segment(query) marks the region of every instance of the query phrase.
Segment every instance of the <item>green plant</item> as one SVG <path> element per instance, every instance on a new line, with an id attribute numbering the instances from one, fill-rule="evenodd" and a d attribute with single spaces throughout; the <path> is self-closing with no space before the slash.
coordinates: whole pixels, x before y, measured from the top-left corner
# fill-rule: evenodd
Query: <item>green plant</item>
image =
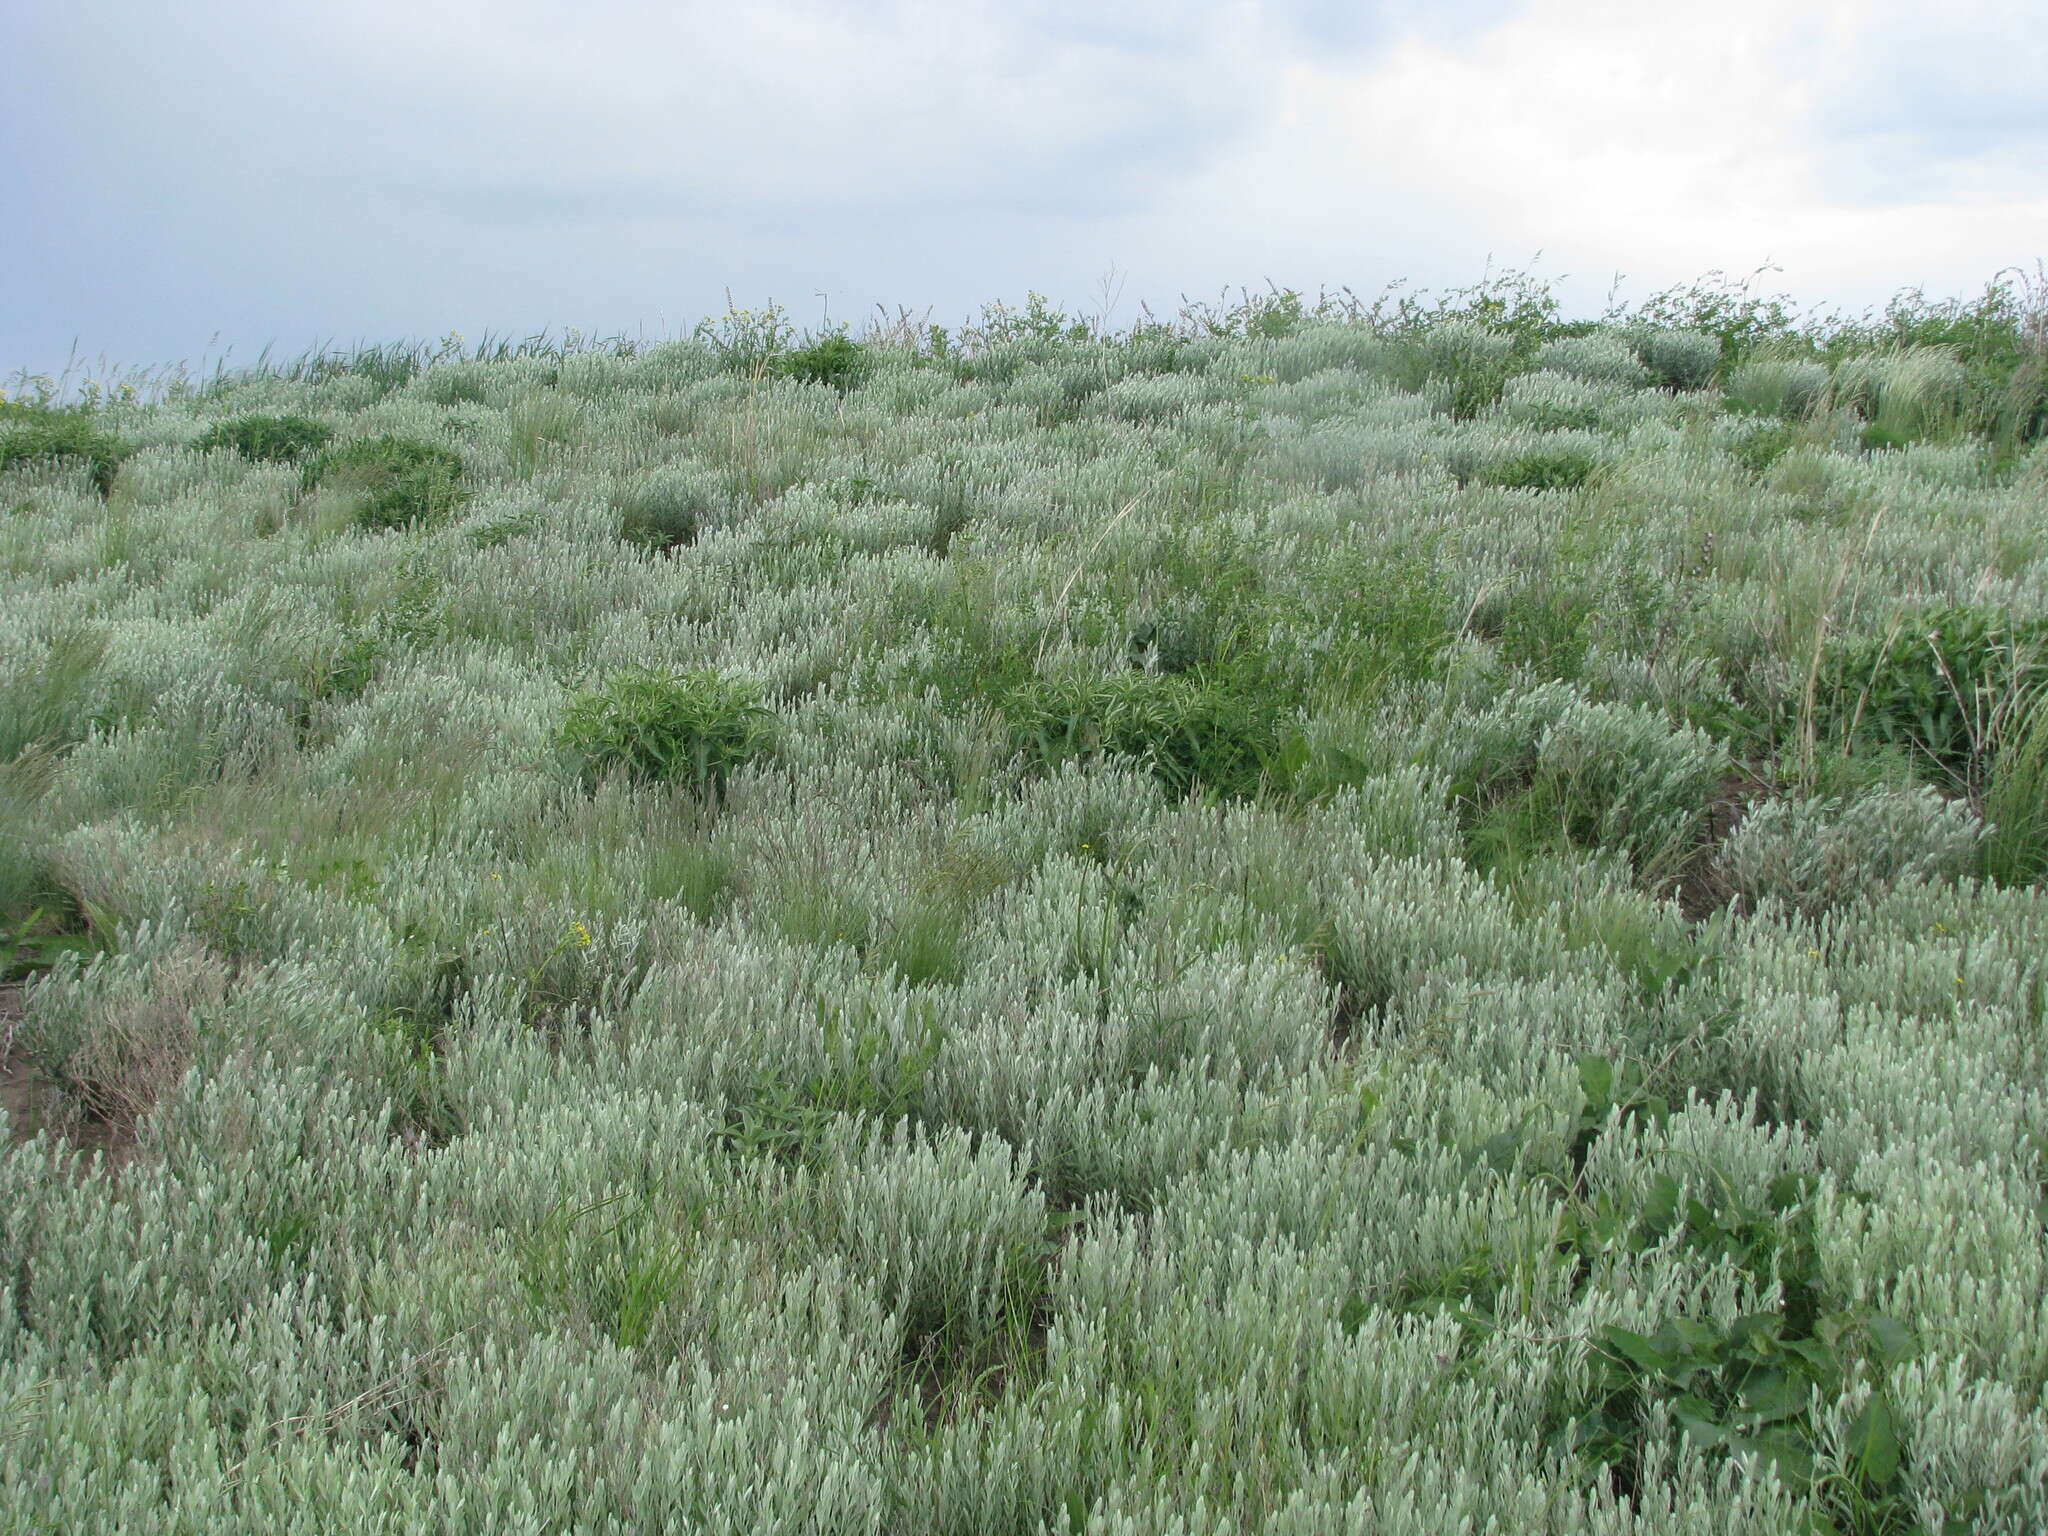
<path id="1" fill-rule="evenodd" d="M 1857 1324 L 1830 1318 L 1809 1334 L 1791 1328 L 1779 1313 L 1740 1316 L 1728 1325 L 1683 1316 L 1670 1318 L 1649 1335 L 1610 1325 L 1599 1330 L 1593 1349 L 1595 1387 L 1563 1442 L 1575 1453 L 1633 1480 L 1643 1454 L 1649 1405 L 1664 1406 L 1687 1440 L 1711 1455 L 1748 1457 L 1771 1465 L 1788 1489 L 1818 1494 L 1817 1502 L 1834 1516 L 1829 1529 L 1876 1535 L 1917 1530 L 1901 1477 L 1902 1450 L 1896 1416 L 1882 1387 L 1872 1388 L 1842 1447 L 1839 1470 L 1823 1476 L 1814 1410 L 1817 1403 L 1840 1396 L 1853 1378 L 1845 1345 L 1853 1330 L 1867 1332 L 1882 1359 L 1903 1358 L 1909 1345 L 1895 1323 L 1880 1317 Z"/>
<path id="2" fill-rule="evenodd" d="M 0 401 L 0 471 L 45 460 L 82 464 L 102 498 L 108 495 L 120 465 L 133 450 L 118 438 L 100 429 L 91 413 L 84 410 Z"/>
<path id="3" fill-rule="evenodd" d="M 306 464 L 300 475 L 305 490 L 329 485 L 350 492 L 357 498 L 355 521 L 369 529 L 393 529 L 441 521 L 469 498 L 460 482 L 464 468 L 462 458 L 451 450 L 415 439 L 389 434 L 373 438 L 359 439 L 320 454 Z"/>
<path id="4" fill-rule="evenodd" d="M 1461 723 L 1456 751 L 1462 766 L 1453 787 L 1468 834 L 1468 850 L 1483 868 L 1510 870 L 1531 854 L 1569 847 L 1622 850 L 1645 882 L 1654 888 L 1671 879 L 1692 853 L 1712 790 L 1726 768 L 1725 751 L 1708 737 L 1687 728 L 1675 728 L 1653 711 L 1591 702 L 1564 683 L 1545 683 Z"/>
<path id="5" fill-rule="evenodd" d="M 731 770 L 767 751 L 773 742 L 772 718 L 755 683 L 714 673 L 635 668 L 614 673 L 601 688 L 574 696 L 559 735 L 560 744 L 577 756 L 587 782 L 617 771 L 642 781 L 680 783 L 702 794 L 721 792 Z"/>
<path id="6" fill-rule="evenodd" d="M 1282 749 L 1289 709 L 1273 690 L 1250 685 L 1229 673 L 1214 675 L 1198 671 L 1185 674 L 1140 673 L 1098 678 L 1035 679 L 1009 695 L 1003 704 L 1015 745 L 1047 765 L 1104 754 L 1128 757 L 1142 764 L 1174 796 L 1200 789 L 1226 798 L 1255 796 Z"/>
<path id="7" fill-rule="evenodd" d="M 1807 417 L 1825 399 L 1830 377 L 1825 364 L 1803 358 L 1755 357 L 1745 362 L 1732 373 L 1727 384 L 1726 399 L 1730 408 L 1747 413 L 1795 420 Z"/>
<path id="8" fill-rule="evenodd" d="M 584 1318 L 601 1333 L 630 1350 L 649 1342 L 669 1302 L 686 1280 L 689 1266 L 675 1235 L 650 1201 L 619 1194 L 574 1207 L 558 1202 L 515 1244 L 521 1281 L 533 1305 L 544 1313 Z"/>
<path id="9" fill-rule="evenodd" d="M 1405 337 L 1396 359 L 1396 375 L 1408 388 L 1434 387 L 1441 391 L 1442 407 L 1457 419 L 1468 419 L 1498 403 L 1508 380 L 1527 366 L 1517 354 L 1515 337 L 1469 318 L 1440 320 Z"/>
<path id="10" fill-rule="evenodd" d="M 843 333 L 836 333 L 819 339 L 807 347 L 785 352 L 773 359 L 772 370 L 777 376 L 827 386 L 843 394 L 862 381 L 873 365 L 867 348 Z"/>
<path id="11" fill-rule="evenodd" d="M 919 1117 L 926 1081 L 943 1048 L 947 1034 L 934 1015 L 908 1047 L 898 1048 L 870 1014 L 820 1000 L 814 1008 L 825 1060 L 819 1069 L 797 1078 L 780 1072 L 762 1072 L 726 1112 L 721 1138 L 727 1149 L 748 1156 L 768 1156 L 798 1163 L 810 1159 L 836 1122 L 849 1116 L 868 1121 L 884 1131 Z"/>
<path id="12" fill-rule="evenodd" d="M 1768 268 L 1761 269 L 1737 280 L 1718 270 L 1686 284 L 1673 286 L 1650 296 L 1628 311 L 1618 307 L 1609 313 L 1608 320 L 1706 335 L 1715 340 L 1723 363 L 1732 364 L 1763 345 L 1784 345 L 1798 337 L 1801 328 L 1788 296 L 1759 293 L 1754 285 Z"/>
<path id="13" fill-rule="evenodd" d="M 1935 347 L 1908 347 L 1849 357 L 1836 367 L 1830 390 L 1833 403 L 1856 411 L 1867 423 L 1860 434 L 1864 447 L 1876 449 L 1900 447 L 1914 441 L 1947 439 L 1965 424 L 1969 392 L 1968 372 L 1953 350 Z"/>
<path id="14" fill-rule="evenodd" d="M 372 383 L 380 395 L 406 386 L 427 367 L 433 356 L 427 343 L 397 342 L 358 346 L 350 352 L 337 351 L 309 354 L 285 370 L 287 375 L 317 381 L 358 377 Z"/>
<path id="15" fill-rule="evenodd" d="M 333 437 L 333 429 L 317 419 L 297 414 L 274 415 L 257 413 L 238 416 L 216 424 L 193 445 L 202 450 L 232 449 L 245 459 L 284 463 L 326 447 Z"/>
<path id="16" fill-rule="evenodd" d="M 715 322 L 707 318 L 696 327 L 693 337 L 713 350 L 726 372 L 752 377 L 765 372 L 779 355 L 786 351 L 796 332 L 785 310 L 771 300 L 759 310 L 734 307 L 728 295 L 728 310 Z"/>
<path id="17" fill-rule="evenodd" d="M 1799 429 L 1788 421 L 1767 421 L 1754 426 L 1732 442 L 1729 448 L 1733 455 L 1752 475 L 1760 477 L 1777 464 L 1799 439 Z"/>
<path id="18" fill-rule="evenodd" d="M 515 473 L 522 479 L 531 479 L 544 462 L 551 447 L 570 447 L 582 439 L 583 413 L 578 401 L 552 389 L 542 389 L 525 394 L 504 414 L 508 449 Z"/>
<path id="19" fill-rule="evenodd" d="M 703 474 L 683 467 L 652 471 L 633 480 L 616 492 L 612 501 L 620 515 L 620 538 L 648 549 L 670 551 L 693 543 L 718 504 L 715 485 Z"/>
<path id="20" fill-rule="evenodd" d="M 1716 337 L 1700 331 L 1641 325 L 1630 332 L 1630 339 L 1640 360 L 1658 384 L 1671 391 L 1686 391 L 1704 388 L 1712 381 L 1722 362 L 1722 346 Z"/>
<path id="21" fill-rule="evenodd" d="M 49 971 L 67 954 L 85 962 L 105 947 L 102 937 L 85 929 L 81 916 L 63 899 L 52 897 L 24 910 L 20 905 L 0 906 L 0 982 L 11 982 Z"/>
<path id="22" fill-rule="evenodd" d="M 1573 490 L 1583 487 L 1598 467 L 1598 462 L 1590 453 L 1580 449 L 1567 448 L 1555 450 L 1536 450 L 1511 458 L 1484 471 L 1482 477 L 1489 483 L 1506 488 L 1541 490 Z"/>
<path id="23" fill-rule="evenodd" d="M 2048 620 L 2016 618 L 2007 611 L 1984 607 L 1947 607 L 1903 615 L 1887 634 L 1832 640 L 1823 649 L 1816 712 L 1820 722 L 1851 744 L 1863 740 L 1905 748 L 1935 774 L 1973 794 L 1981 793 L 1999 751 L 2015 733 L 2023 707 L 2048 678 Z"/>
<path id="24" fill-rule="evenodd" d="M 0 686 L 0 761 L 14 762 L 32 747 L 60 750 L 86 738 L 100 712 L 92 709 L 109 645 L 108 632 L 102 627 L 69 624 L 50 635 L 40 664 L 19 669 Z"/>
<path id="25" fill-rule="evenodd" d="M 1988 877 L 2008 885 L 2040 882 L 2048 873 L 2048 678 L 2025 687 L 2002 733 L 2001 746 L 1990 767 L 1981 805 L 1987 828 L 1982 848 L 1982 869 Z"/>

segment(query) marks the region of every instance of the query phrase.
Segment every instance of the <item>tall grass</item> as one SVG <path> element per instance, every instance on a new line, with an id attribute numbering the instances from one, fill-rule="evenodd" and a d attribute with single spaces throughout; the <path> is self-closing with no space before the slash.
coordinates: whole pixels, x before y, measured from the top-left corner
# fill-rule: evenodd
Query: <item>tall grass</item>
<path id="1" fill-rule="evenodd" d="M 9 1046 L 0 1173 L 0 1522 L 34 1530 L 1064 1532 L 2032 1532 L 2048 1524 L 2048 1248 L 2040 1221 L 2048 741 L 2033 646 L 2048 617 L 2029 287 L 1818 317 L 1723 277 L 1581 319 L 1520 272 L 1442 294 L 1243 291 L 1112 326 L 1035 294 L 947 326 L 910 312 L 806 336 L 780 308 L 730 309 L 679 339 L 543 337 L 338 348 L 67 405 L 123 450 L 105 495 L 85 461 L 35 453 L 0 471 L 0 1022 Z"/>

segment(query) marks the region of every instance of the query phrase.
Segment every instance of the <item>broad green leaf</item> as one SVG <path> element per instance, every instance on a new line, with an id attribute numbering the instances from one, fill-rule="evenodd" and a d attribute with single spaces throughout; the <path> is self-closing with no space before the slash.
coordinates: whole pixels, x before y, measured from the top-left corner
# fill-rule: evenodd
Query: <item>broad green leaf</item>
<path id="1" fill-rule="evenodd" d="M 1586 1054 L 1578 1059 L 1579 1079 L 1588 1107 L 1604 1111 L 1612 1102 L 1614 1067 L 1610 1061 L 1598 1055 Z"/>
<path id="2" fill-rule="evenodd" d="M 1900 1447 L 1892 1414 L 1886 1397 L 1881 1393 L 1874 1393 L 1849 1429 L 1845 1449 L 1860 1481 L 1867 1489 L 1884 1489 L 1896 1479 L 1900 1464 Z"/>
<path id="3" fill-rule="evenodd" d="M 1656 1346 L 1650 1338 L 1616 1326 L 1608 1326 L 1600 1331 L 1600 1341 L 1605 1351 L 1619 1356 L 1645 1374 L 1662 1375 L 1676 1363 L 1672 1356 Z"/>

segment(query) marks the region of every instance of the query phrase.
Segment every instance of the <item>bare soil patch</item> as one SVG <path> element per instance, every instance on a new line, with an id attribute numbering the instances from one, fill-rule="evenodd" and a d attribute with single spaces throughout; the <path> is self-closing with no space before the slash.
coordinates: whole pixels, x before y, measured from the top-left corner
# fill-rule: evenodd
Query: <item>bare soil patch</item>
<path id="1" fill-rule="evenodd" d="M 120 1168 L 132 1154 L 132 1137 L 122 1137 L 112 1125 L 82 1113 L 72 1098 L 55 1082 L 41 1073 L 18 1047 L 16 1036 L 24 1011 L 24 986 L 19 982 L 0 984 L 0 1106 L 7 1113 L 9 1142 L 27 1142 L 46 1130 L 82 1153 L 102 1152 L 109 1170 Z"/>
<path id="2" fill-rule="evenodd" d="M 1679 883 L 1676 893 L 1682 915 L 1690 922 L 1700 922 L 1727 905 L 1731 895 L 1720 873 L 1717 860 L 1722 845 L 1746 815 L 1752 803 L 1770 793 L 1770 785 L 1749 772 L 1738 770 L 1723 777 L 1708 805 L 1705 843 L 1696 852 Z"/>

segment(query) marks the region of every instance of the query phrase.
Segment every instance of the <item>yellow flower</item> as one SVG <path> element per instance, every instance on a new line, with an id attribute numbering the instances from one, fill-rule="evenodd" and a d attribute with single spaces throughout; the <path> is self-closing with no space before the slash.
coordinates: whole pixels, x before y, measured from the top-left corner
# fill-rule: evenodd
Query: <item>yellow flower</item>
<path id="1" fill-rule="evenodd" d="M 579 947 L 590 947 L 594 941 L 590 932 L 582 921 L 576 920 L 571 922 L 570 929 L 571 936 L 576 940 Z"/>

